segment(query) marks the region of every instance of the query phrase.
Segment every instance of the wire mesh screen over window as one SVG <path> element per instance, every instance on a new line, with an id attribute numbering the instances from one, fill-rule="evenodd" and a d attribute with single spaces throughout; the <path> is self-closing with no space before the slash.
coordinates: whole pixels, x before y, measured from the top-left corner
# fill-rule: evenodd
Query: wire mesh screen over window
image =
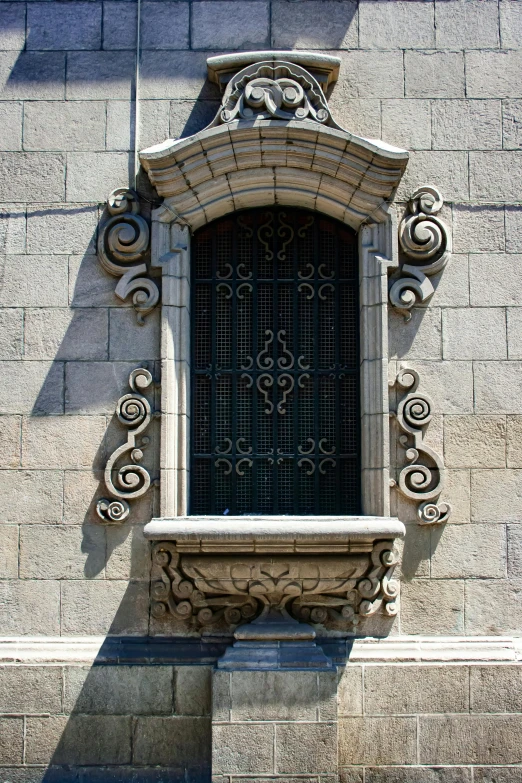
<path id="1" fill-rule="evenodd" d="M 192 314 L 193 323 L 192 362 L 191 514 L 355 514 L 359 512 L 358 273 L 356 236 L 347 228 L 315 213 L 289 209 L 262 209 L 237 214 L 218 220 L 195 233 L 193 251 Z"/>

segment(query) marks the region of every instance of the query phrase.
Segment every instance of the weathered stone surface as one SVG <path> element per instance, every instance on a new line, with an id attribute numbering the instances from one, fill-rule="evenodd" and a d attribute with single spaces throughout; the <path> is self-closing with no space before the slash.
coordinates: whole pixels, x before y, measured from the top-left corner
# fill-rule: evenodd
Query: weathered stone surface
<path id="1" fill-rule="evenodd" d="M 506 467 L 506 420 L 504 416 L 475 416 L 446 416 L 444 422 L 444 454 L 446 467 Z"/>
<path id="2" fill-rule="evenodd" d="M 68 52 L 67 69 L 66 98 L 75 100 L 79 99 L 94 100 L 115 98 L 129 100 L 132 96 L 132 85 L 135 72 L 135 51 L 123 52 L 93 52 Z"/>
<path id="3" fill-rule="evenodd" d="M 211 727 L 209 718 L 187 717 L 139 717 L 135 724 L 133 742 L 133 763 L 171 766 L 176 767 L 191 776 L 208 774 L 210 765 Z"/>
<path id="4" fill-rule="evenodd" d="M 522 718 L 518 716 L 424 716 L 420 717 L 419 732 L 419 750 L 421 763 L 436 764 L 485 763 L 520 763 L 520 750 L 522 739 Z"/>
<path id="5" fill-rule="evenodd" d="M 58 581 L 40 581 L 10 580 L 0 582 L 0 623 L 3 634 L 8 636 L 23 635 L 60 635 L 60 586 Z M 35 596 L 38 596 L 38 611 L 35 611 Z"/>
<path id="6" fill-rule="evenodd" d="M 212 671 L 211 667 L 201 666 L 177 666 L 175 670 L 175 712 L 182 715 L 199 716 L 209 716 L 211 711 L 211 689 Z"/>
<path id="7" fill-rule="evenodd" d="M 522 100 L 511 100 L 507 99 L 502 102 L 503 126 L 503 145 L 504 149 L 520 149 L 522 146 Z"/>
<path id="8" fill-rule="evenodd" d="M 224 0 L 203 0 L 193 6 L 191 24 L 191 41 L 193 49 L 221 49 L 248 50 L 262 47 L 268 45 L 269 25 L 269 10 L 268 3 L 264 1 L 248 2 Z"/>
<path id="9" fill-rule="evenodd" d="M 289 672 L 239 672 L 231 672 L 231 721 L 237 722 L 252 721 L 316 721 L 316 710 L 318 702 L 318 689 L 317 672 Z"/>
<path id="10" fill-rule="evenodd" d="M 471 768 L 461 767 L 443 767 L 433 768 L 422 766 L 410 767 L 393 767 L 365 768 L 365 783 L 471 783 Z"/>
<path id="11" fill-rule="evenodd" d="M 22 526 L 20 533 L 20 577 L 24 579 L 76 579 L 102 577 L 105 561 L 105 531 L 102 527 L 86 526 L 82 527 L 30 525 Z"/>
<path id="12" fill-rule="evenodd" d="M 471 51 L 466 53 L 466 86 L 467 96 L 471 98 L 517 98 L 522 97 L 522 87 L 519 76 L 522 63 L 522 53 L 511 51 L 504 52 L 494 51 Z"/>
<path id="13" fill-rule="evenodd" d="M 515 414 L 522 413 L 522 390 L 521 363 L 517 361 L 509 362 L 477 362 L 474 367 L 475 401 L 475 408 L 477 413 L 502 413 Z"/>
<path id="14" fill-rule="evenodd" d="M 481 521 L 495 520 L 506 521 L 519 521 L 522 513 L 522 498 L 520 494 L 520 489 L 522 477 L 522 471 L 518 470 L 508 469 L 504 470 L 472 470 L 472 515 L 474 520 Z"/>
<path id="15" fill-rule="evenodd" d="M 401 52 L 353 51 L 348 52 L 338 51 L 342 61 L 339 81 L 336 89 L 339 93 L 339 98 L 399 98 L 404 96 L 403 58 Z"/>
<path id="16" fill-rule="evenodd" d="M 219 95 L 217 87 L 208 83 L 206 65 L 207 52 L 168 52 L 146 51 L 142 54 L 141 81 L 141 99 L 202 99 L 209 98 L 218 99 Z"/>
<path id="17" fill-rule="evenodd" d="M 402 666 L 366 666 L 365 671 L 365 714 L 374 715 L 451 712 L 469 712 L 469 679 L 468 668 L 464 666 Z"/>
<path id="18" fill-rule="evenodd" d="M 136 45 L 137 23 L 137 8 L 133 3 L 115 1 L 115 2 L 110 1 L 104 3 L 103 16 L 103 49 L 110 51 L 122 49 L 134 49 Z"/>
<path id="19" fill-rule="evenodd" d="M 87 522 L 99 524 L 99 518 L 96 512 L 96 504 L 98 499 L 106 496 L 106 489 L 103 480 L 103 473 L 86 470 L 65 470 L 63 479 L 64 509 L 63 521 L 67 524 L 81 525 Z M 107 574 L 111 574 L 110 578 L 128 578 L 128 574 L 123 572 L 129 570 L 132 579 L 136 568 L 136 579 L 143 578 L 144 563 L 140 558 L 135 560 L 131 556 L 131 561 L 126 563 L 119 562 L 118 551 L 114 553 L 111 547 L 119 547 L 121 543 L 120 532 L 121 528 L 117 528 L 108 534 L 108 554 L 109 560 Z M 141 524 L 150 519 L 152 515 L 153 491 L 149 491 L 146 495 L 133 502 L 133 513 L 123 530 L 128 530 L 131 524 Z"/>
<path id="20" fill-rule="evenodd" d="M 2 482 L 0 482 L 0 501 L 2 505 L 2 522 L 10 523 L 29 522 L 56 523 L 61 521 L 62 507 L 62 474 L 58 471 L 26 471 L 6 470 L 2 472 Z"/>
<path id="21" fill-rule="evenodd" d="M 163 3 L 145 2 L 142 7 L 142 18 L 141 23 L 142 45 L 143 49 L 159 49 L 164 50 L 173 49 L 177 50 L 189 48 L 189 8 L 186 2 L 172 2 L 168 1 Z M 220 17 L 218 9 L 215 21 L 219 24 Z M 228 17 L 224 14 L 223 21 Z"/>
<path id="22" fill-rule="evenodd" d="M 442 358 L 442 335 L 441 312 L 439 308 L 434 307 L 427 309 L 418 308 L 413 310 L 411 320 L 405 324 L 403 315 L 392 310 L 389 314 L 388 324 L 389 328 L 389 357 L 400 359 L 431 359 L 436 360 Z"/>
<path id="23" fill-rule="evenodd" d="M 522 256 L 518 254 L 470 254 L 470 293 L 472 305 L 483 307 L 516 305 L 520 304 L 517 284 L 522 278 L 521 266 L 522 262 Z"/>
<path id="24" fill-rule="evenodd" d="M 268 774 L 274 771 L 274 724 L 251 723 L 247 724 L 213 724 L 212 729 L 212 767 L 213 773 L 224 774 Z"/>
<path id="25" fill-rule="evenodd" d="M 62 585 L 61 620 L 62 634 L 78 635 L 82 636 L 102 634 L 145 635 L 147 631 L 148 609 L 148 587 L 142 583 L 138 583 L 115 580 L 107 581 L 99 580 L 95 581 L 68 581 Z"/>
<path id="26" fill-rule="evenodd" d="M 85 101 L 63 102 L 58 103 L 41 101 L 26 104 L 24 115 L 24 150 L 46 150 L 51 147 L 61 150 L 105 150 L 105 118 L 106 110 L 104 102 Z"/>
<path id="27" fill-rule="evenodd" d="M 169 666 L 96 666 L 89 668 L 70 666 L 65 669 L 64 713 L 85 713 L 122 715 L 167 714 L 172 713 L 173 701 L 173 668 Z"/>
<path id="28" fill-rule="evenodd" d="M 129 155 L 122 152 L 73 152 L 68 155 L 67 173 L 66 200 L 70 202 L 81 202 L 85 201 L 104 202 L 116 183 L 127 183 L 129 175 Z"/>
<path id="29" fill-rule="evenodd" d="M 402 100 L 396 99 L 382 101 L 382 137 L 389 143 L 404 149 L 431 149 L 432 122 L 430 100 Z"/>
<path id="30" fill-rule="evenodd" d="M 508 357 L 510 359 L 522 359 L 522 308 L 508 308 L 507 313 L 507 329 Z"/>
<path id="31" fill-rule="evenodd" d="M 350 764 L 411 764 L 416 762 L 416 721 L 415 717 L 388 716 L 386 717 L 360 717 L 344 718 L 339 721 L 339 764 L 342 766 Z"/>
<path id="32" fill-rule="evenodd" d="M 352 98 L 338 98 L 338 94 L 334 92 L 329 102 L 329 106 L 333 116 L 338 123 L 343 127 L 356 134 L 368 138 L 380 138 L 384 135 L 381 129 L 381 102 L 376 99 Z"/>
<path id="33" fill-rule="evenodd" d="M 160 313 L 159 309 L 147 316 L 146 329 L 139 325 L 137 321 L 135 311 L 128 308 L 123 309 L 111 309 L 110 314 L 110 329 L 109 361 L 140 361 L 158 359 L 160 354 Z"/>
<path id="34" fill-rule="evenodd" d="M 510 0 L 499 3 L 501 47 L 503 49 L 519 49 L 522 36 L 522 9 L 517 2 L 513 2 Z"/>
<path id="35" fill-rule="evenodd" d="M 502 148 L 501 106 L 500 101 L 469 100 L 463 101 L 447 100 L 433 101 L 432 112 L 433 148 L 450 150 L 475 149 L 493 150 Z"/>
<path id="36" fill-rule="evenodd" d="M 466 585 L 466 599 L 465 603 L 466 617 L 466 633 L 480 635 L 519 634 L 522 621 L 522 580 L 469 580 Z M 511 763 L 511 762 L 492 759 L 487 760 L 478 755 L 473 760 L 485 763 Z"/>
<path id="37" fill-rule="evenodd" d="M 41 201 L 63 201 L 64 195 L 64 173 L 65 163 L 64 156 L 58 153 L 12 152 L 0 152 L 0 201 L 32 201 L 37 193 Z"/>
<path id="38" fill-rule="evenodd" d="M 520 771 L 519 767 L 483 767 L 475 766 L 473 769 L 474 783 L 518 783 L 517 779 L 520 775 Z"/>
<path id="39" fill-rule="evenodd" d="M 187 137 L 197 132 L 202 128 L 206 127 L 215 117 L 220 105 L 217 101 L 205 100 L 178 100 L 170 102 L 170 136 L 174 138 Z"/>
<path id="40" fill-rule="evenodd" d="M 470 195 L 472 199 L 506 201 L 516 200 L 517 182 L 522 172 L 522 157 L 515 152 L 503 151 L 499 152 L 470 152 L 469 156 L 470 176 Z"/>
<path id="41" fill-rule="evenodd" d="M 522 468 L 522 416 L 507 416 L 507 436 L 506 445 L 507 467 Z"/>
<path id="42" fill-rule="evenodd" d="M 141 527 L 134 528 L 127 524 L 122 526 L 108 526 L 106 531 L 107 539 L 107 560 L 105 572 L 107 579 L 131 579 L 136 580 L 143 579 L 148 580 L 150 576 L 151 559 L 150 548 L 150 542 L 145 539 L 142 533 Z M 144 519 L 134 503 L 133 508 L 133 517 L 136 510 L 136 520 Z M 65 511 L 69 508 L 66 495 L 65 506 Z"/>
<path id="43" fill-rule="evenodd" d="M 281 0 L 274 0 L 271 9 L 272 47 L 279 49 L 344 49 L 357 48 L 357 3 L 351 0 L 340 5 L 330 0 L 323 2 L 312 0 L 305 7 L 293 6 Z"/>
<path id="44" fill-rule="evenodd" d="M 456 309 L 447 308 L 442 312 L 442 342 L 444 359 L 507 359 L 506 330 L 506 316 L 504 310 L 497 308 L 485 308 L 466 310 L 462 308 Z"/>
<path id="45" fill-rule="evenodd" d="M 466 307 L 469 303 L 469 260 L 467 254 L 461 254 L 453 253 L 446 266 L 443 272 L 431 278 L 432 283 L 436 289 L 432 301 L 433 305 L 459 307 Z"/>
<path id="46" fill-rule="evenodd" d="M 12 2 L 10 3 L 3 3 L 0 7 L 0 50 L 5 51 L 11 50 L 20 51 L 24 49 L 25 43 L 25 16 L 23 4 Z"/>
<path id="47" fill-rule="evenodd" d="M 39 205 L 29 211 L 27 218 L 27 252 L 31 254 L 64 254 L 90 252 L 95 252 L 95 237 L 98 220 L 98 212 L 97 207 L 90 205 L 60 206 L 51 205 Z"/>
<path id="48" fill-rule="evenodd" d="M 474 252 L 488 252 L 503 251 L 505 246 L 504 215 L 504 208 L 493 205 L 482 206 L 468 205 L 453 205 L 453 251 L 457 253 Z"/>
<path id="49" fill-rule="evenodd" d="M 22 52 L 11 51 L 7 52 L 0 52 L 0 100 L 63 99 L 65 90 L 65 54 L 57 52 Z"/>
<path id="50" fill-rule="evenodd" d="M 114 293 L 115 279 L 102 269 L 97 256 L 89 254 L 75 255 L 69 257 L 69 304 L 74 307 L 96 307 L 110 306 L 131 307 L 131 299 L 126 304 L 116 298 Z"/>
<path id="51" fill-rule="evenodd" d="M 62 668 L 58 666 L 31 666 L 5 665 L 0 667 L 0 711 L 6 713 L 59 713 L 62 709 Z"/>
<path id="52" fill-rule="evenodd" d="M 0 579 L 16 579 L 18 576 L 18 527 L 14 525 L 2 525 L 0 528 Z"/>
<path id="53" fill-rule="evenodd" d="M 398 200 L 407 200 L 413 191 L 425 182 L 437 182 L 437 186 L 448 201 L 468 201 L 468 153 L 460 152 L 434 151 L 412 151 L 410 155 L 410 161 L 398 189 L 397 196 Z"/>
<path id="54" fill-rule="evenodd" d="M 455 525 L 449 525 L 441 532 L 439 540 L 432 540 L 433 551 L 431 561 L 431 578 L 463 578 L 467 577 L 476 578 L 502 578 L 506 576 L 507 555 L 506 546 L 506 533 L 504 525 L 489 524 Z"/>
<path id="55" fill-rule="evenodd" d="M 461 49 L 497 48 L 499 44 L 499 29 L 498 8 L 494 2 L 482 2 L 482 0 L 467 0 L 463 2 L 456 0 L 451 0 L 436 5 L 436 40 L 438 48 Z"/>
<path id="56" fill-rule="evenodd" d="M 5 102 L 0 104 L 0 120 L 3 130 L 0 145 L 1 149 L 5 151 L 16 151 L 22 149 L 22 102 Z"/>
<path id="57" fill-rule="evenodd" d="M 417 98 L 464 98 L 464 58 L 462 52 L 435 52 L 405 51 L 405 91 L 406 97 Z"/>
<path id="58" fill-rule="evenodd" d="M 66 412 L 83 414 L 104 413 L 113 414 L 118 400 L 128 389 L 128 378 L 130 373 L 136 366 L 136 362 L 131 363 L 97 362 L 69 362 L 66 366 L 66 393 L 65 398 Z"/>
<path id="59" fill-rule="evenodd" d="M 339 670 L 338 699 L 338 709 L 339 715 L 358 715 L 362 714 L 362 670 L 361 666 L 347 665 Z"/>
<path id="60" fill-rule="evenodd" d="M 108 350 L 108 311 L 101 309 L 73 309 L 44 308 L 26 310 L 25 319 L 25 359 L 88 360 L 107 360 Z"/>
<path id="61" fill-rule="evenodd" d="M 336 723 L 302 723 L 292 722 L 277 725 L 276 730 L 275 753 L 275 762 L 278 773 L 287 774 L 312 773 L 335 774 L 337 770 L 337 745 L 338 735 Z"/>
<path id="62" fill-rule="evenodd" d="M 55 764 L 80 765 L 107 764 L 120 764 L 129 763 L 131 759 L 131 718 L 126 716 L 99 716 L 76 715 L 70 716 L 28 717 L 26 724 L 26 762 L 34 764 L 48 764 L 51 760 Z"/>
<path id="63" fill-rule="evenodd" d="M 9 307 L 54 306 L 52 307 L 67 306 L 67 260 L 65 256 L 58 257 L 47 255 L 30 256 L 14 255 L 7 255 L 0 259 L 0 269 L 3 273 L 3 285 L 0 291 L 0 306 Z"/>
<path id="64" fill-rule="evenodd" d="M 394 3 L 361 3 L 359 9 L 359 46 L 363 49 L 384 49 L 399 48 L 403 49 L 426 48 L 433 48 L 435 44 L 434 18 L 431 7 L 427 4 L 422 2 L 405 2 L 400 0 Z"/>
<path id="65" fill-rule="evenodd" d="M 107 149 L 114 150 L 131 150 L 134 144 L 135 114 L 135 103 L 120 101 L 109 101 L 107 105 Z M 139 116 L 139 147 L 144 148 L 158 143 L 169 137 L 176 138 L 178 134 L 169 132 L 170 100 L 149 100 L 142 106 Z M 210 122 L 216 111 L 213 111 L 206 122 L 197 123 L 197 130 L 199 130 Z"/>
<path id="66" fill-rule="evenodd" d="M 0 408 L 0 413 L 26 413 L 34 415 L 63 413 L 63 363 L 38 362 L 2 361 L 0 365 L 0 397 L 2 401 Z"/>
<path id="67" fill-rule="evenodd" d="M 0 207 L 0 247 L 2 247 L 4 253 L 10 254 L 25 253 L 26 229 L 26 213 L 25 206 L 20 204 L 3 204 Z"/>
<path id="68" fill-rule="evenodd" d="M 10 308 L 0 311 L 0 359 L 5 360 L 21 359 L 23 348 L 23 311 L 19 309 Z"/>
<path id="69" fill-rule="evenodd" d="M 57 50 L 98 49 L 101 45 L 102 3 L 76 2 L 72 5 L 65 2 L 56 2 L 50 5 L 46 2 L 32 3 L 27 13 L 27 49 L 42 50 Z"/>
<path id="70" fill-rule="evenodd" d="M 504 665 L 492 666 L 470 666 L 470 687 L 471 711 L 479 713 L 522 713 L 522 665 Z"/>
<path id="71" fill-rule="evenodd" d="M 416 579 L 410 582 L 404 582 L 401 586 L 401 631 L 406 634 L 462 634 L 464 630 L 464 583 L 460 580 L 428 580 Z"/>
<path id="72" fill-rule="evenodd" d="M 522 209 L 517 206 L 510 206 L 506 205 L 505 210 L 506 245 L 506 251 L 509 253 L 522 252 Z"/>
<path id="73" fill-rule="evenodd" d="M 5 764 L 20 764 L 23 759 L 23 734 L 24 722 L 22 718 L 8 717 L 2 717 L 0 720 L 0 735 L 1 739 L 0 746 L 0 763 Z"/>

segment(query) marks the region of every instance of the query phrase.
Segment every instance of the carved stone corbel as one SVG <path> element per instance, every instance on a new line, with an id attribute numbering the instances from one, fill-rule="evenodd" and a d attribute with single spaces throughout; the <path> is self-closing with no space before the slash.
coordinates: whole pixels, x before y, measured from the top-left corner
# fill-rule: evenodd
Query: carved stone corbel
<path id="1" fill-rule="evenodd" d="M 133 293 L 133 304 L 136 311 L 138 324 L 143 325 L 145 316 L 153 310 L 159 299 L 159 291 L 157 285 L 147 276 L 148 266 L 143 260 L 149 247 L 150 237 L 149 227 L 144 218 L 139 215 L 140 208 L 137 193 L 131 189 L 118 188 L 109 195 L 107 202 L 107 209 L 111 217 L 100 226 L 97 249 L 100 263 L 108 273 L 121 278 L 115 289 L 115 295 L 123 301 Z"/>
<path id="2" fill-rule="evenodd" d="M 429 278 L 441 271 L 446 265 L 451 255 L 451 234 L 447 226 L 437 215 L 443 205 L 443 199 L 437 188 L 427 185 L 418 188 L 412 195 L 409 202 L 409 214 L 404 217 L 399 226 L 399 241 L 403 254 L 413 262 L 402 264 L 399 273 L 400 277 L 391 284 L 389 295 L 391 305 L 404 315 L 406 321 L 411 320 L 411 310 L 415 304 L 424 304 L 430 299 L 435 290 Z"/>
<path id="3" fill-rule="evenodd" d="M 148 388 L 153 382 L 152 374 L 146 369 L 138 368 L 130 372 L 129 383 L 132 393 L 123 395 L 118 401 L 116 409 L 117 418 L 129 430 L 126 442 L 112 453 L 106 464 L 104 475 L 105 486 L 112 499 L 101 498 L 97 503 L 96 509 L 99 517 L 106 522 L 122 522 L 128 517 L 130 510 L 129 501 L 143 496 L 149 489 L 151 481 L 148 471 L 142 466 L 137 464 L 143 457 L 143 451 L 151 440 L 146 436 L 141 437 L 138 444 L 137 438 L 142 435 L 149 425 L 153 416 L 149 401 L 140 392 Z M 125 464 L 118 468 L 116 463 L 129 452 L 131 464 Z"/>
<path id="4" fill-rule="evenodd" d="M 417 514 L 419 524 L 427 525 L 447 522 L 451 513 L 451 506 L 446 502 L 437 502 L 444 485 L 444 465 L 442 457 L 424 442 L 424 429 L 432 417 L 432 402 L 428 396 L 417 391 L 420 376 L 414 369 L 402 369 L 397 375 L 395 382 L 399 387 L 410 390 L 399 403 L 396 415 L 398 424 L 403 433 L 398 440 L 406 450 L 406 460 L 410 463 L 400 470 L 398 482 L 392 481 L 392 486 L 396 486 L 403 496 L 419 503 Z"/>

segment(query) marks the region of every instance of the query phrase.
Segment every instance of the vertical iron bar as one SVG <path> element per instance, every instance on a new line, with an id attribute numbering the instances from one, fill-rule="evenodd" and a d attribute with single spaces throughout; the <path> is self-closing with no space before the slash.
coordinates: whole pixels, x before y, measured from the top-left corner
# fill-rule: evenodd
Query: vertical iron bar
<path id="1" fill-rule="evenodd" d="M 232 446 L 231 463 L 232 461 L 231 492 L 231 505 L 230 512 L 235 515 L 237 512 L 237 483 L 238 477 L 236 469 L 237 459 L 236 449 L 237 431 L 237 344 L 238 340 L 237 329 L 237 298 L 236 294 L 237 284 L 236 276 L 237 256 L 237 219 L 234 215 L 233 220 L 232 243 L 232 258 L 228 260 L 232 265 L 232 278 L 231 282 L 232 296 L 231 341 L 232 341 L 231 352 L 231 392 L 232 396 L 230 409 Z"/>
<path id="2" fill-rule="evenodd" d="M 319 332 L 319 294 L 318 269 L 321 260 L 319 257 L 319 221 L 317 218 L 313 224 L 314 229 L 313 234 L 313 242 L 314 250 L 313 254 L 314 270 L 313 324 L 314 344 L 313 380 L 314 394 L 314 423 L 315 457 L 314 462 L 315 466 L 314 477 L 314 513 L 319 513 L 319 493 L 320 489 L 319 485 L 320 481 L 319 466 L 320 461 L 318 444 L 320 439 L 319 424 L 320 377 L 319 374 L 320 363 Z"/>
<path id="3" fill-rule="evenodd" d="M 210 423 L 210 449 L 211 453 L 210 462 L 211 477 L 210 498 L 210 510 L 211 514 L 216 514 L 216 470 L 215 465 L 217 402 L 216 355 L 216 335 L 217 331 L 216 314 L 216 302 L 217 290 L 216 276 L 217 268 L 216 233 L 214 229 L 211 233 L 211 273 L 212 277 L 211 288 L 211 322 L 210 326 L 211 334 L 211 400 Z"/>

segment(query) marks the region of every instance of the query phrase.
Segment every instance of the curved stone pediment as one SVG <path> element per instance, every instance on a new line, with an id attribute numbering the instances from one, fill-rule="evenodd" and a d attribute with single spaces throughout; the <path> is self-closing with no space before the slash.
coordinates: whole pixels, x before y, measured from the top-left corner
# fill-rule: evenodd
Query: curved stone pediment
<path id="1" fill-rule="evenodd" d="M 219 111 L 209 127 L 186 139 L 170 140 L 140 152 L 140 159 L 158 193 L 165 200 L 158 216 L 167 222 L 178 219 L 194 230 L 226 213 L 241 209 L 278 204 L 304 207 L 326 213 L 357 230 L 368 217 L 377 222 L 386 219 L 385 204 L 392 198 L 407 165 L 408 153 L 379 141 L 363 139 L 340 128 L 332 117 L 321 87 L 315 77 L 303 67 L 289 59 L 252 61 L 229 79 Z"/>

